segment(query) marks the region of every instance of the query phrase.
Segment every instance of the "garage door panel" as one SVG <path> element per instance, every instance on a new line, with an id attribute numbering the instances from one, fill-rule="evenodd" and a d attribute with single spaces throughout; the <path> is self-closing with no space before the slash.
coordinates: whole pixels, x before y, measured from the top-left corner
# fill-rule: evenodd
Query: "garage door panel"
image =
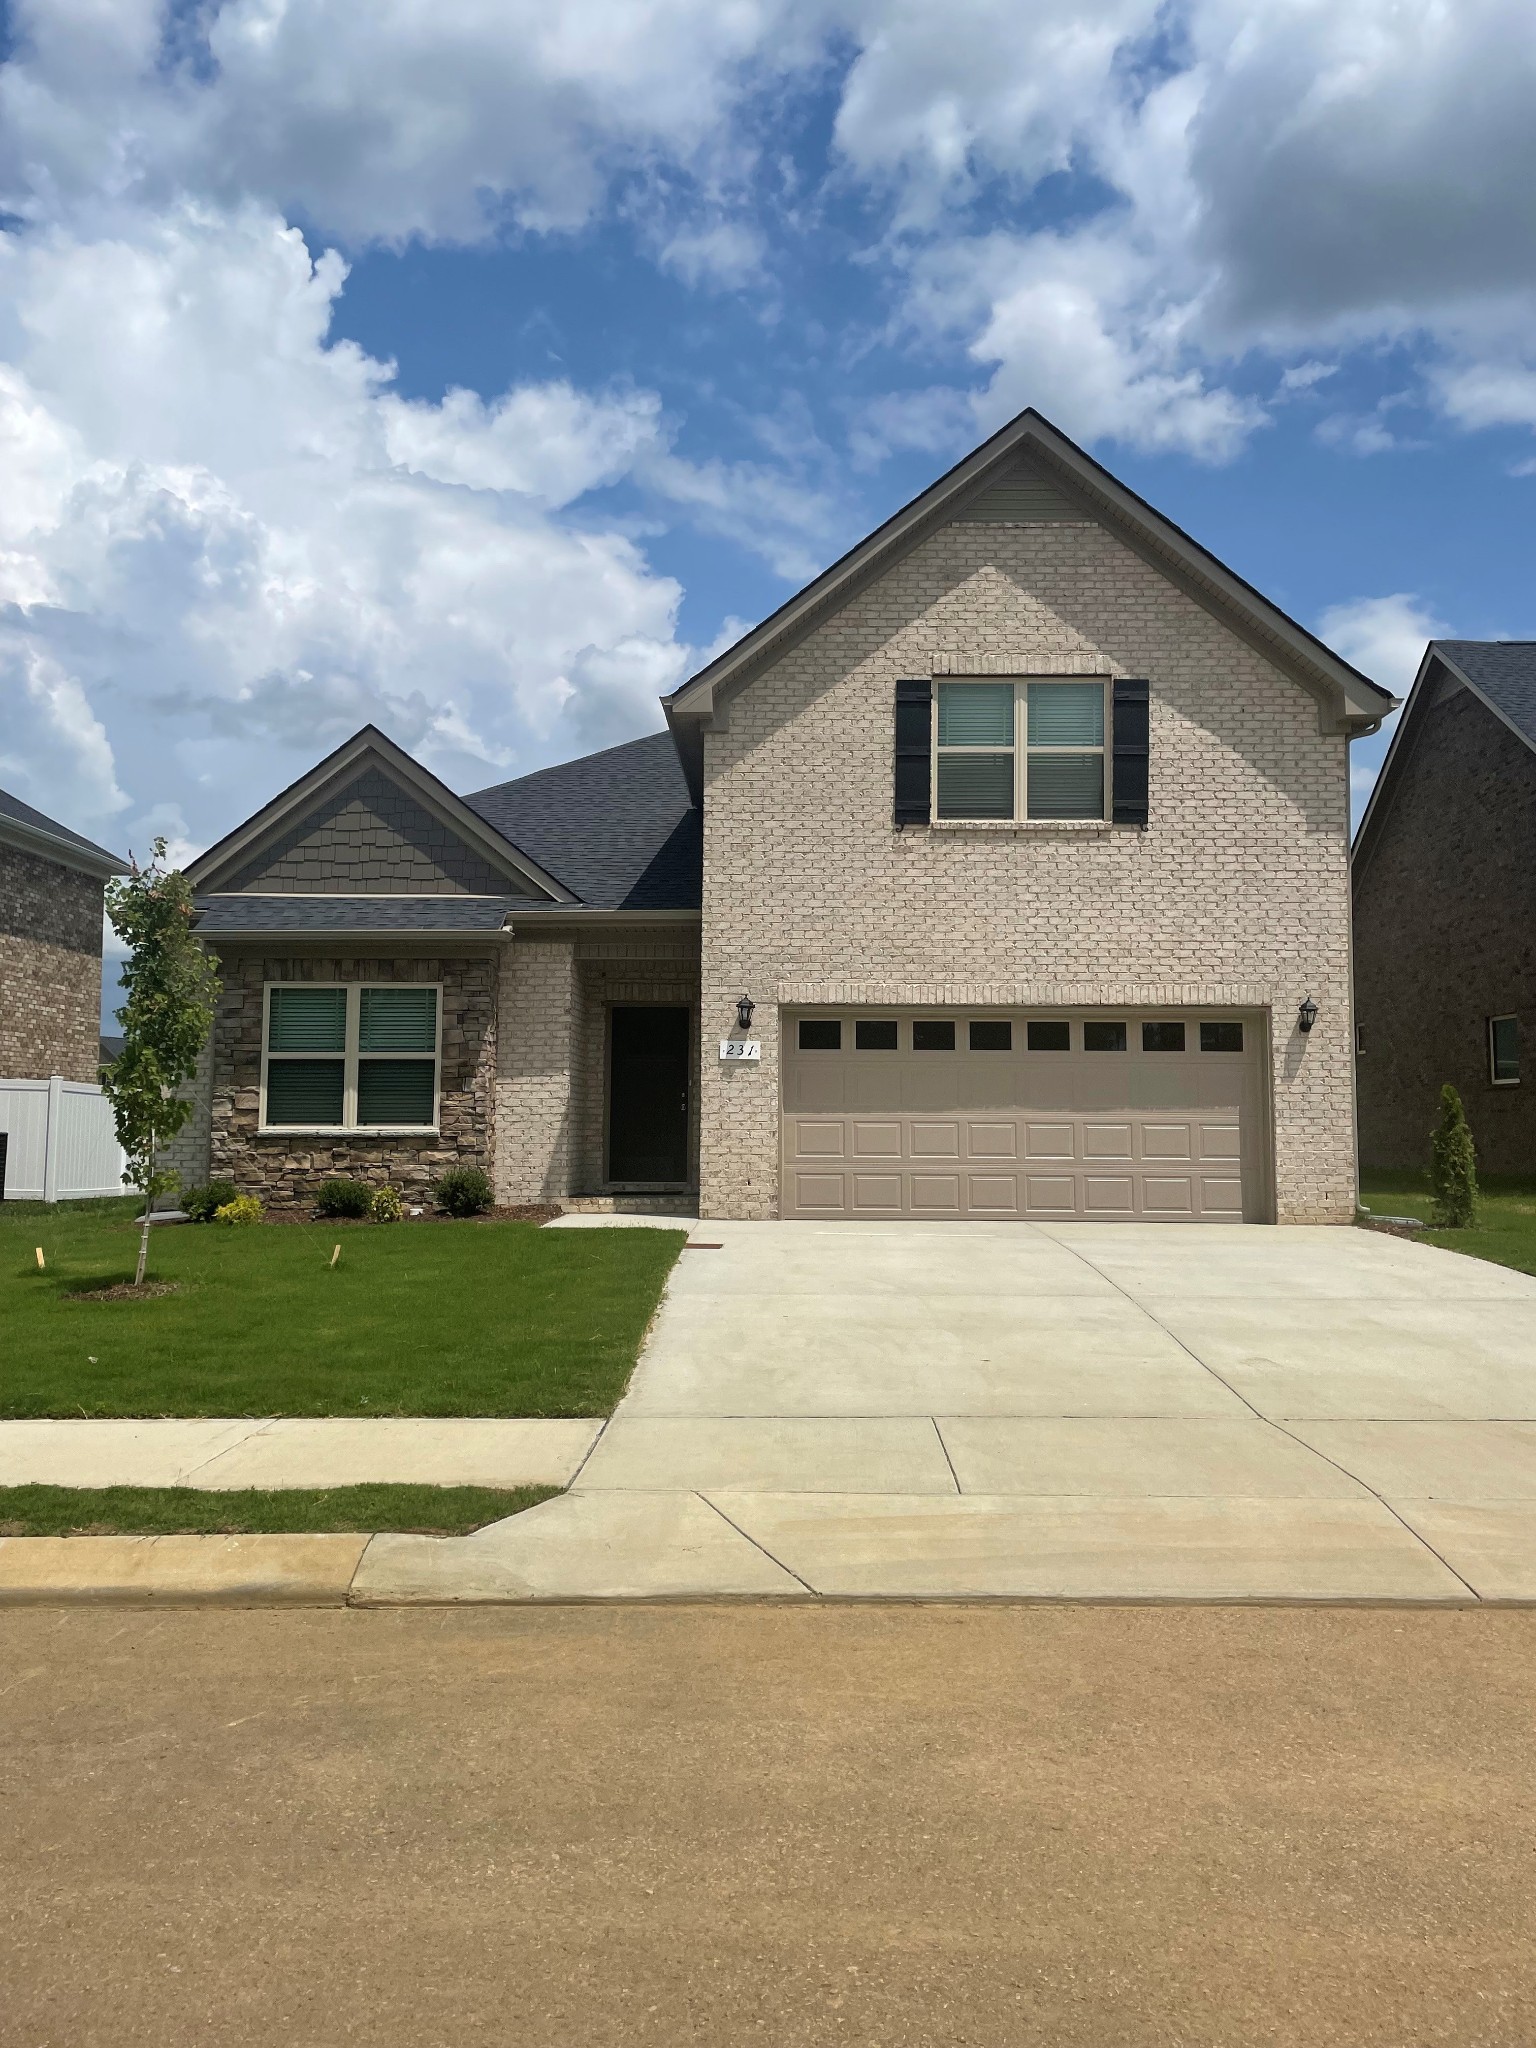
<path id="1" fill-rule="evenodd" d="M 793 1155 L 795 1159 L 840 1159 L 846 1155 L 848 1129 L 843 1122 L 801 1117 L 795 1123 Z"/>
<path id="2" fill-rule="evenodd" d="M 1085 1160 L 1118 1159 L 1130 1160 L 1133 1156 L 1133 1126 L 1128 1122 L 1107 1122 L 1091 1119 L 1084 1122 L 1083 1131 L 1082 1154 Z"/>
<path id="3" fill-rule="evenodd" d="M 968 1155 L 973 1159 L 1012 1159 L 1018 1157 L 1018 1132 L 1014 1121 L 972 1121 L 967 1124 L 967 1141 Z"/>
<path id="4" fill-rule="evenodd" d="M 958 1013 L 955 1052 L 913 1050 L 910 1014 L 899 1016 L 897 1051 L 858 1050 L 853 1012 L 844 1017 L 841 1051 L 799 1054 L 791 1021 L 784 1056 L 783 1206 L 785 1215 L 942 1218 L 1004 1217 L 1235 1221 L 1258 1208 L 1257 1176 L 1266 1125 L 1257 1027 L 1249 1027 L 1244 1055 L 1201 1056 L 1198 1013 L 1185 1011 L 1186 1052 L 1146 1052 L 1139 1014 L 1126 1014 L 1128 1049 L 1124 1054 L 1086 1052 L 1081 1014 L 1063 1012 L 1072 1034 L 1071 1052 L 1027 1052 L 1028 1013 L 1014 1014 L 1012 1052 L 969 1052 L 968 1018 Z"/>
<path id="5" fill-rule="evenodd" d="M 957 1159 L 961 1157 L 959 1122 L 936 1122 L 914 1119 L 910 1125 L 910 1152 L 914 1159 L 938 1158 Z"/>

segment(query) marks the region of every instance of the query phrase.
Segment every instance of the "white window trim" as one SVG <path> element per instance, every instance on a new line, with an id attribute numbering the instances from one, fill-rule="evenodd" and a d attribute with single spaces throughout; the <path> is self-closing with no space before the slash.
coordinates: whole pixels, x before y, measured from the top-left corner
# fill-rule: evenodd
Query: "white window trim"
<path id="1" fill-rule="evenodd" d="M 1519 1020 L 1516 1013 L 1504 1013 L 1496 1016 L 1489 1016 L 1487 1024 L 1487 1053 L 1490 1085 L 1499 1088 L 1518 1087 L 1521 1083 L 1521 1077 L 1518 1071 L 1519 1059 L 1518 1039 L 1519 1031 Z M 1512 1077 L 1499 1078 L 1496 1073 L 1494 1039 L 1495 1026 L 1502 1023 L 1512 1023 L 1516 1026 L 1517 1038 L 1517 1073 Z"/>
<path id="2" fill-rule="evenodd" d="M 257 1136 L 349 1135 L 374 1137 L 433 1136 L 439 1133 L 441 1101 L 441 1054 L 443 1019 L 443 983 L 437 982 L 306 980 L 302 982 L 266 982 L 263 987 L 260 1095 Z M 433 1053 L 433 1104 L 430 1124 L 385 1125 L 357 1123 L 357 1087 L 360 1023 L 360 990 L 378 988 L 431 989 L 436 993 Z M 314 1053 L 274 1054 L 269 1050 L 271 992 L 296 987 L 340 987 L 347 991 L 344 1039 L 343 1113 L 346 1120 L 339 1124 L 269 1124 L 267 1117 L 269 1067 L 273 1059 L 334 1058 L 339 1055 Z M 368 1053 L 367 1059 L 424 1059 L 425 1052 Z"/>
<path id="3" fill-rule="evenodd" d="M 947 675 L 934 678 L 930 773 L 930 824 L 940 829 L 1011 829 L 1098 830 L 1112 821 L 1112 758 L 1113 678 L 1077 675 L 1006 677 Z M 1027 770 L 1030 753 L 1099 752 L 1102 762 L 1103 809 L 1099 817 L 1071 818 L 1031 817 L 1027 810 Z M 1011 818 L 952 818 L 939 816 L 939 763 L 941 754 L 995 754 L 1009 751 L 1013 759 L 1013 812 Z M 1028 740 L 1028 690 L 1031 683 L 1047 685 L 1098 683 L 1103 693 L 1103 740 L 1098 748 L 1030 747 Z M 1012 688 L 1014 700 L 1013 741 L 1011 748 L 995 745 L 939 748 L 939 692 L 945 684 L 980 684 Z"/>

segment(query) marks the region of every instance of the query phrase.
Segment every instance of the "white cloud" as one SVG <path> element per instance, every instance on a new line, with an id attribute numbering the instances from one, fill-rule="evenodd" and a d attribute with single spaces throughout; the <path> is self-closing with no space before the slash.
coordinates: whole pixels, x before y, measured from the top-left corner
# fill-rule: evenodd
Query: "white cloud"
<path id="1" fill-rule="evenodd" d="M 1316 627 L 1323 641 L 1363 673 L 1402 700 L 1407 695 L 1422 660 L 1428 640 L 1446 636 L 1450 628 L 1415 594 L 1401 592 L 1379 597 L 1355 599 L 1326 609 Z M 1353 814 L 1357 822 L 1374 786 L 1400 713 L 1390 713 L 1378 733 L 1352 743 L 1350 781 Z"/>
<path id="2" fill-rule="evenodd" d="M 0 271 L 11 307 L 13 358 L 0 392 L 0 433 L 21 455 L 22 485 L 0 512 L 6 748 L 29 759 L 41 802 L 74 823 L 123 809 L 122 787 L 165 788 L 168 772 L 186 777 L 186 836 L 214 837 L 257 798 L 370 717 L 450 775 L 508 773 L 581 744 L 594 726 L 655 724 L 657 692 L 680 676 L 687 656 L 674 631 L 679 592 L 620 533 L 583 530 L 552 512 L 662 445 L 655 398 L 639 393 L 584 398 L 567 384 L 520 387 L 490 405 L 458 392 L 436 408 L 398 400 L 385 367 L 325 334 L 343 266 L 311 259 L 300 236 L 253 206 L 226 215 L 202 206 L 147 217 L 127 212 L 95 240 L 62 229 L 0 238 Z"/>
<path id="3" fill-rule="evenodd" d="M 717 220 L 678 230 L 665 242 L 659 253 L 660 265 L 690 286 L 724 290 L 741 290 L 763 280 L 768 245 L 760 230 L 739 221 Z"/>

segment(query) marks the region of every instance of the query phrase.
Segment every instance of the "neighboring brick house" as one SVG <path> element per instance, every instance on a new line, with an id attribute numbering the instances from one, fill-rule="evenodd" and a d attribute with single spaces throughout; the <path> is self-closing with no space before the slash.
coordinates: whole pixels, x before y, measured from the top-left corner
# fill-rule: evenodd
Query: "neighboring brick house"
<path id="1" fill-rule="evenodd" d="M 1536 642 L 1446 641 L 1430 642 L 1357 836 L 1353 858 L 1357 1013 L 1360 1037 L 1356 1076 L 1363 1165 L 1376 1168 L 1424 1167 L 1442 1085 L 1454 1084 L 1462 1096 L 1483 1168 L 1494 1173 L 1536 1173 L 1536 754 Z"/>
<path id="2" fill-rule="evenodd" d="M 0 790 L 0 1079 L 48 1079 L 95 1083 L 99 1069 L 104 885 L 109 876 L 126 872 L 125 864 L 115 855 Z"/>
<path id="3" fill-rule="evenodd" d="M 456 1158 L 485 1164 L 504 1203 L 649 1198 L 723 1217 L 989 1216 L 1350 1221 L 1355 1199 L 1348 874 L 1348 741 L 1377 727 L 1393 702 L 1030 411 L 1020 416 L 664 703 L 669 731 L 460 799 L 370 727 L 192 866 L 204 937 L 224 961 L 224 995 L 199 1100 L 200 1160 L 278 1202 L 301 1200 L 333 1170 L 418 1186 Z"/>

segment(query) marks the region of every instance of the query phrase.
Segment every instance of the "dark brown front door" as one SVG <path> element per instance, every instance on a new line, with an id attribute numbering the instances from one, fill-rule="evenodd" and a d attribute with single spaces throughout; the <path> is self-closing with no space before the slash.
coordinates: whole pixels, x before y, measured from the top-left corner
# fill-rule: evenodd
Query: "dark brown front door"
<path id="1" fill-rule="evenodd" d="M 688 1111 L 690 1048 L 689 1011 L 685 1006 L 614 1007 L 610 1017 L 608 1178 L 611 1182 L 633 1184 L 682 1184 L 688 1178 Z"/>

